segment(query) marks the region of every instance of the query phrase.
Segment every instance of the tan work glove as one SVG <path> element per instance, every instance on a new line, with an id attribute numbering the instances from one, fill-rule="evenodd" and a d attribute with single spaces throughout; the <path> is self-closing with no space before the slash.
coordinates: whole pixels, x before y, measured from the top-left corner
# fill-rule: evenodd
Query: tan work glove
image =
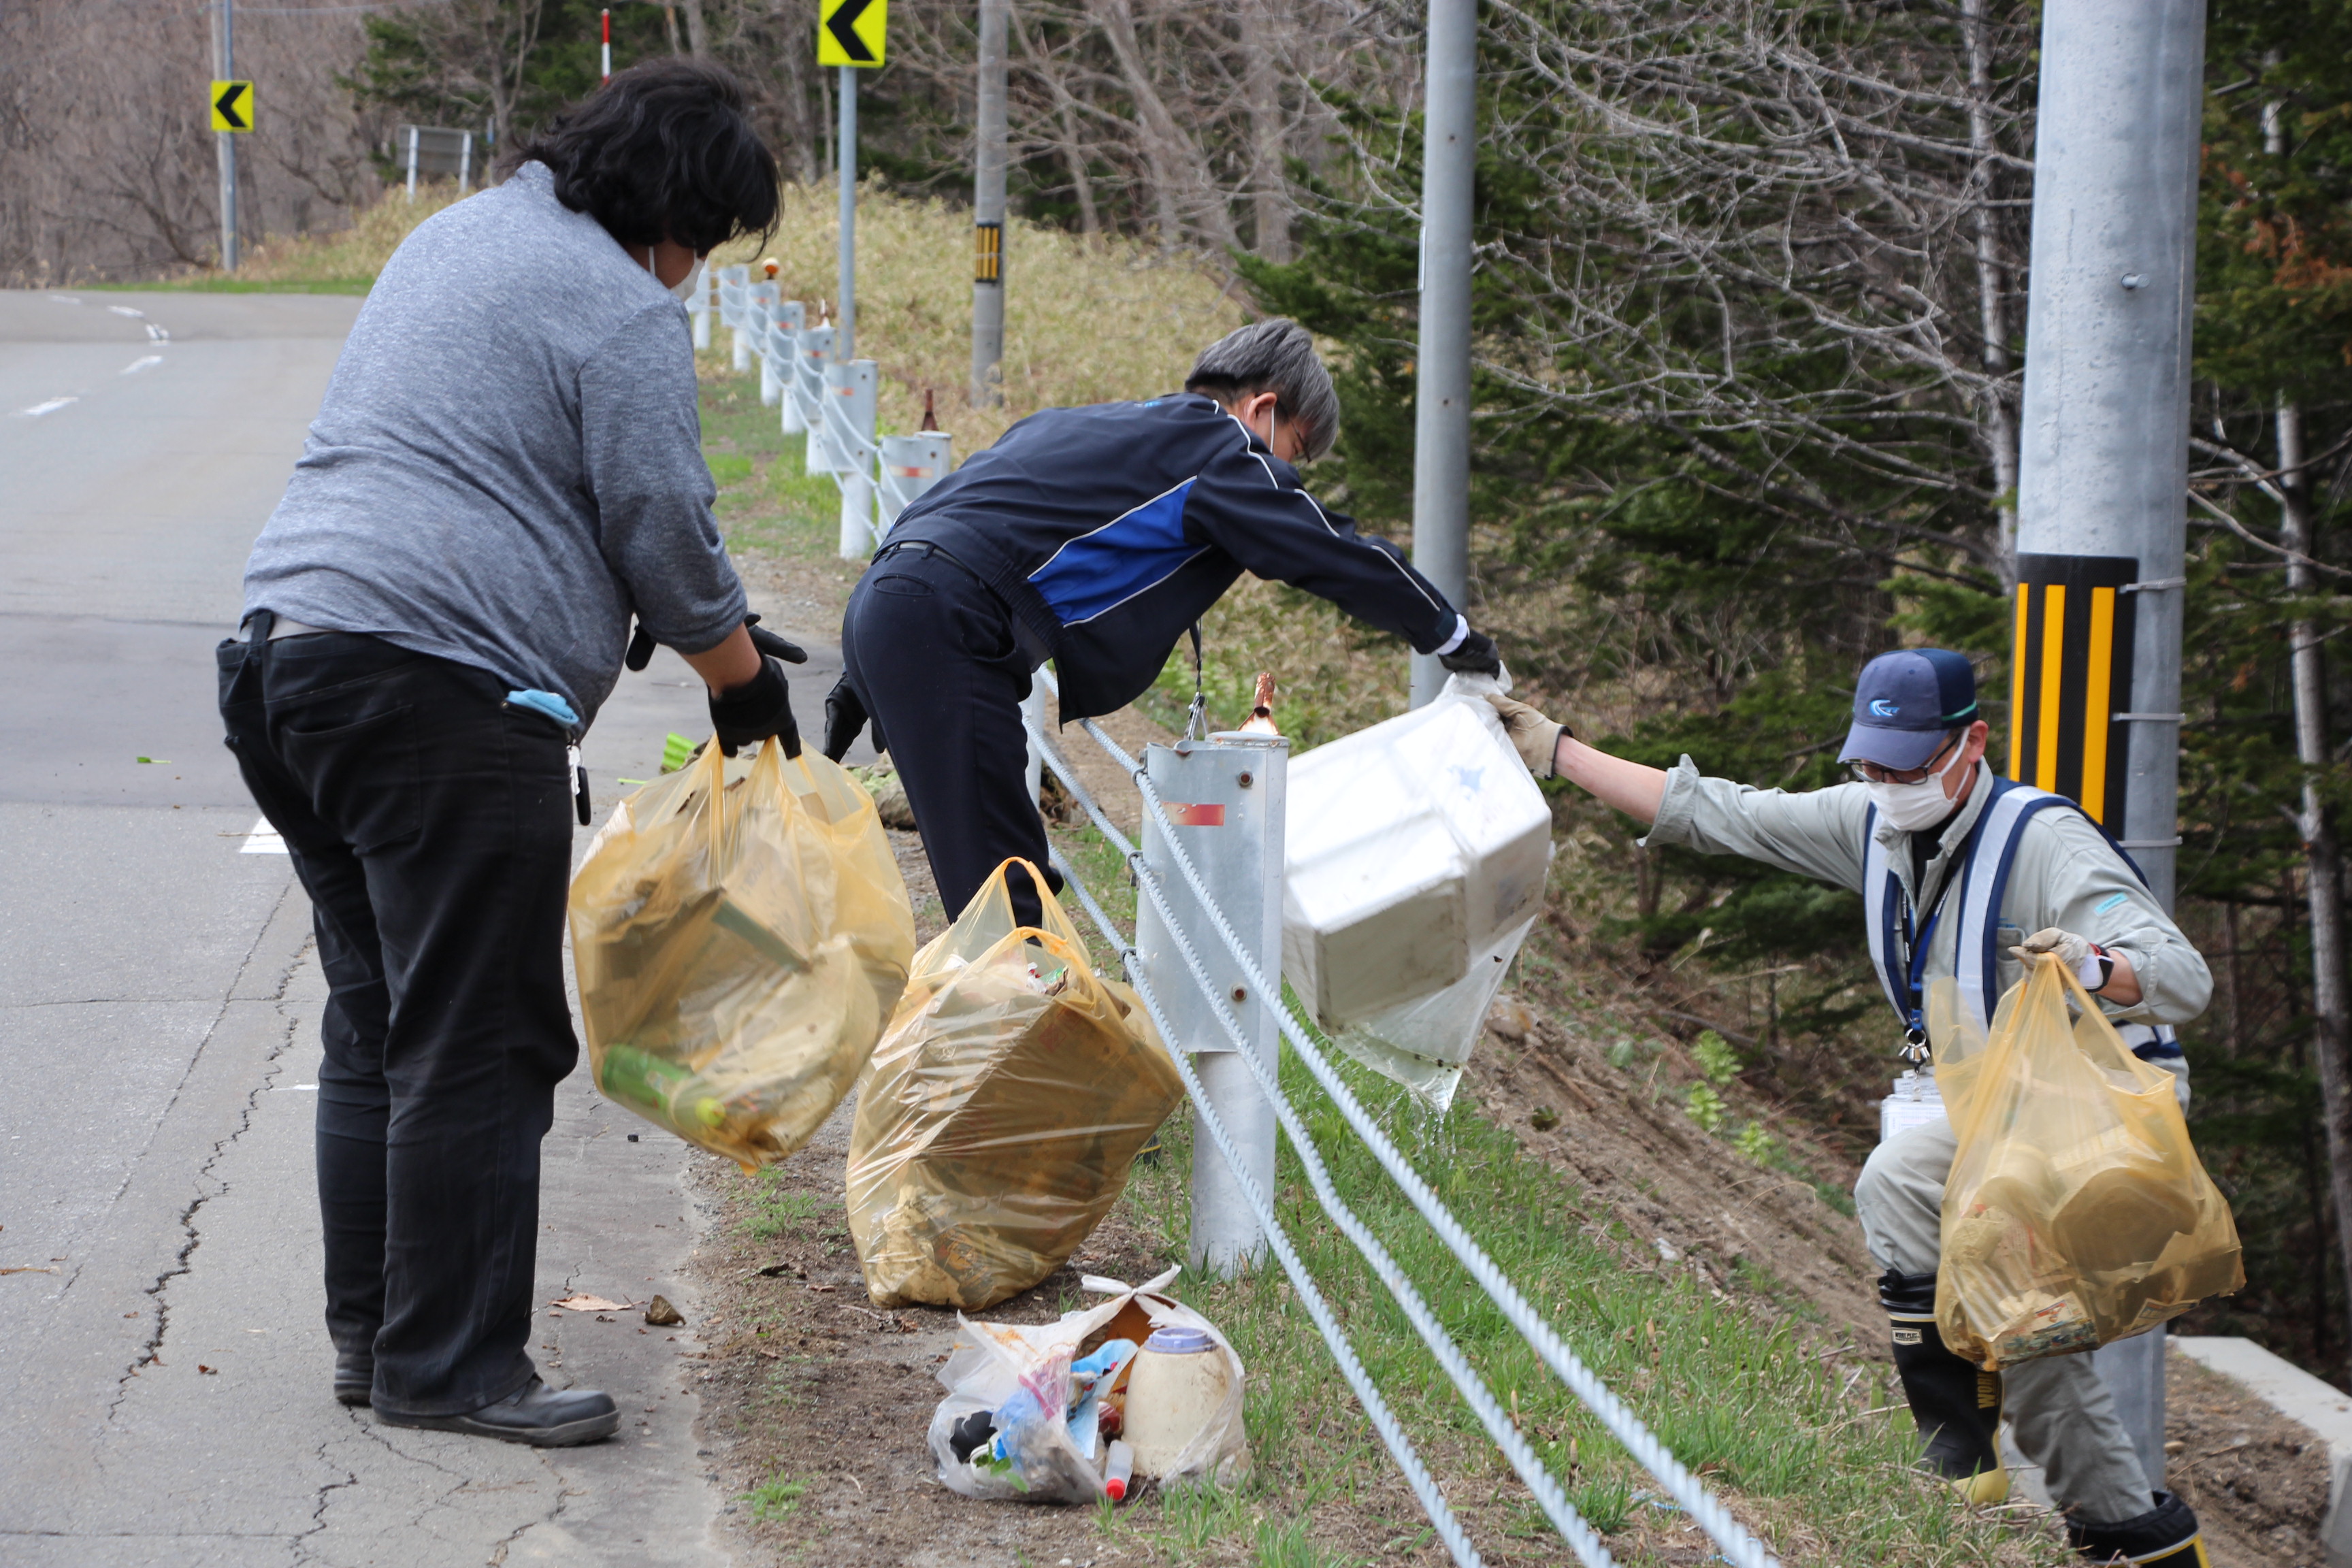
<path id="1" fill-rule="evenodd" d="M 2041 955 L 2053 955 L 2072 972 L 2086 990 L 2096 992 L 2106 983 L 2108 967 L 2099 962 L 2103 951 L 2086 938 L 2061 928 L 2050 927 L 2035 932 L 2011 952 L 2023 963 Z"/>
<path id="2" fill-rule="evenodd" d="M 1514 746 L 1533 776 L 1539 780 L 1557 777 L 1557 744 L 1562 734 L 1572 732 L 1532 706 L 1503 695 L 1489 693 L 1485 698 L 1496 710 Z"/>

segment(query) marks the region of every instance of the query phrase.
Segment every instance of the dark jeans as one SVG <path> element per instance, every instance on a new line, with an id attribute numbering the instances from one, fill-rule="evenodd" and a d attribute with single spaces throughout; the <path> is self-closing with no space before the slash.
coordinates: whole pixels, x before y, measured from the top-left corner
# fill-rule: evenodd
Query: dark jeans
<path id="1" fill-rule="evenodd" d="M 553 1088 L 577 1060 L 560 956 L 573 829 L 563 734 L 552 720 L 503 707 L 504 685 L 488 673 L 362 636 L 325 633 L 269 642 L 225 641 L 217 651 L 221 714 L 246 782 L 287 847 L 311 902 L 328 996 L 316 1134 L 329 1330 L 339 1352 L 373 1350 L 373 1404 L 399 1414 L 444 1415 L 471 1410 L 514 1394 L 535 1373 L 528 1355 L 537 1237 L 541 1142 L 551 1121 Z"/>
<path id="2" fill-rule="evenodd" d="M 849 680 L 882 732 L 908 798 L 947 913 L 952 921 L 1007 857 L 1021 856 L 1045 870 L 1048 844 L 1036 803 L 1026 795 L 1026 737 L 1019 705 L 1030 691 L 1031 672 L 1002 603 L 978 580 L 949 560 L 902 549 L 885 555 L 869 569 L 854 592 L 844 622 L 843 654 Z M 1011 889 L 1017 919 L 1034 925 L 1041 915 L 1035 889 L 1016 870 Z"/>

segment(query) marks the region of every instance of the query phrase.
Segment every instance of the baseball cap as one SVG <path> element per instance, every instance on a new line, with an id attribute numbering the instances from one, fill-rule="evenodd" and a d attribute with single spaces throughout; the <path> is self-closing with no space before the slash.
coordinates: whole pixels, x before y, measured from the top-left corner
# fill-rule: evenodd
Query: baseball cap
<path id="1" fill-rule="evenodd" d="M 1973 668 L 1966 657 L 1954 651 L 1930 648 L 1892 652 L 1874 658 L 1861 671 L 1855 689 L 1853 722 L 1839 761 L 1868 763 L 1905 772 L 1926 764 L 1953 729 L 1973 722 L 1979 717 Z"/>

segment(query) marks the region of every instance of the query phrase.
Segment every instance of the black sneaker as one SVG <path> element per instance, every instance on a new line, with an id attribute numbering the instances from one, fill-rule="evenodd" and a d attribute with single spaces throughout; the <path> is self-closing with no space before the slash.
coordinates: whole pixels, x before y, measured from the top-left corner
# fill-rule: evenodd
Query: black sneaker
<path id="1" fill-rule="evenodd" d="M 592 1390 L 552 1390 L 535 1375 L 515 1394 L 471 1412 L 446 1415 L 415 1415 L 378 1409 L 378 1420 L 388 1426 L 457 1432 L 541 1447 L 573 1447 L 607 1438 L 617 1430 L 619 1415 L 615 1403 L 606 1393 Z"/>
<path id="2" fill-rule="evenodd" d="M 2146 1513 L 2114 1524 L 2068 1523 L 2068 1543 L 2088 1563 L 2129 1564 L 2134 1568 L 2212 1568 L 2195 1514 L 2176 1493 L 2152 1493 L 2156 1506 Z"/>
<path id="3" fill-rule="evenodd" d="M 340 1352 L 336 1353 L 333 1378 L 333 1395 L 341 1404 L 351 1406 L 365 1406 L 371 1403 L 373 1368 L 372 1351 Z"/>

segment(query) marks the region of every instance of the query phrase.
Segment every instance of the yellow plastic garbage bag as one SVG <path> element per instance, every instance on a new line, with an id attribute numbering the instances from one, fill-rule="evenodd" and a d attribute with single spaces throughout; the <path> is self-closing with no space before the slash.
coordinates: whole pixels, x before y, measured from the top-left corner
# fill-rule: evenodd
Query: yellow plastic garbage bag
<path id="1" fill-rule="evenodd" d="M 1095 973 L 1067 918 L 1053 899 L 1044 900 L 1043 929 L 1017 925 L 1004 879 L 1013 859 L 998 869 L 950 928 L 919 952 L 904 995 L 862 1084 L 846 1169 L 847 1214 L 871 1300 L 884 1307 L 919 1303 L 983 1310 L 1040 1282 L 1069 1257 L 1118 1198 L 1135 1156 L 1179 1100 L 1181 1080 L 1130 991 Z"/>
<path id="2" fill-rule="evenodd" d="M 2234 1292 L 2244 1284 L 2239 1241 L 2230 1210 L 2193 1150 L 2169 1074 L 2135 1057 L 2065 966 L 2047 956 L 2032 962 L 2026 980 L 2004 996 L 1980 1050 L 1963 1038 L 1939 1044 L 1937 1081 L 1953 1117 L 1958 1149 L 1944 1194 L 1936 1316 L 1946 1344 L 1987 1370 L 2095 1347 L 2163 1323 L 2208 1296 Z"/>
<path id="3" fill-rule="evenodd" d="M 903 879 L 870 799 L 843 769 L 811 750 L 789 761 L 772 742 L 732 762 L 709 744 L 699 759 L 624 798 L 593 843 L 571 889 L 569 907 L 575 969 L 595 1082 L 607 1098 L 751 1171 L 791 1154 L 813 1134 L 853 1086 L 902 990 L 914 947 L 913 922 Z"/>

